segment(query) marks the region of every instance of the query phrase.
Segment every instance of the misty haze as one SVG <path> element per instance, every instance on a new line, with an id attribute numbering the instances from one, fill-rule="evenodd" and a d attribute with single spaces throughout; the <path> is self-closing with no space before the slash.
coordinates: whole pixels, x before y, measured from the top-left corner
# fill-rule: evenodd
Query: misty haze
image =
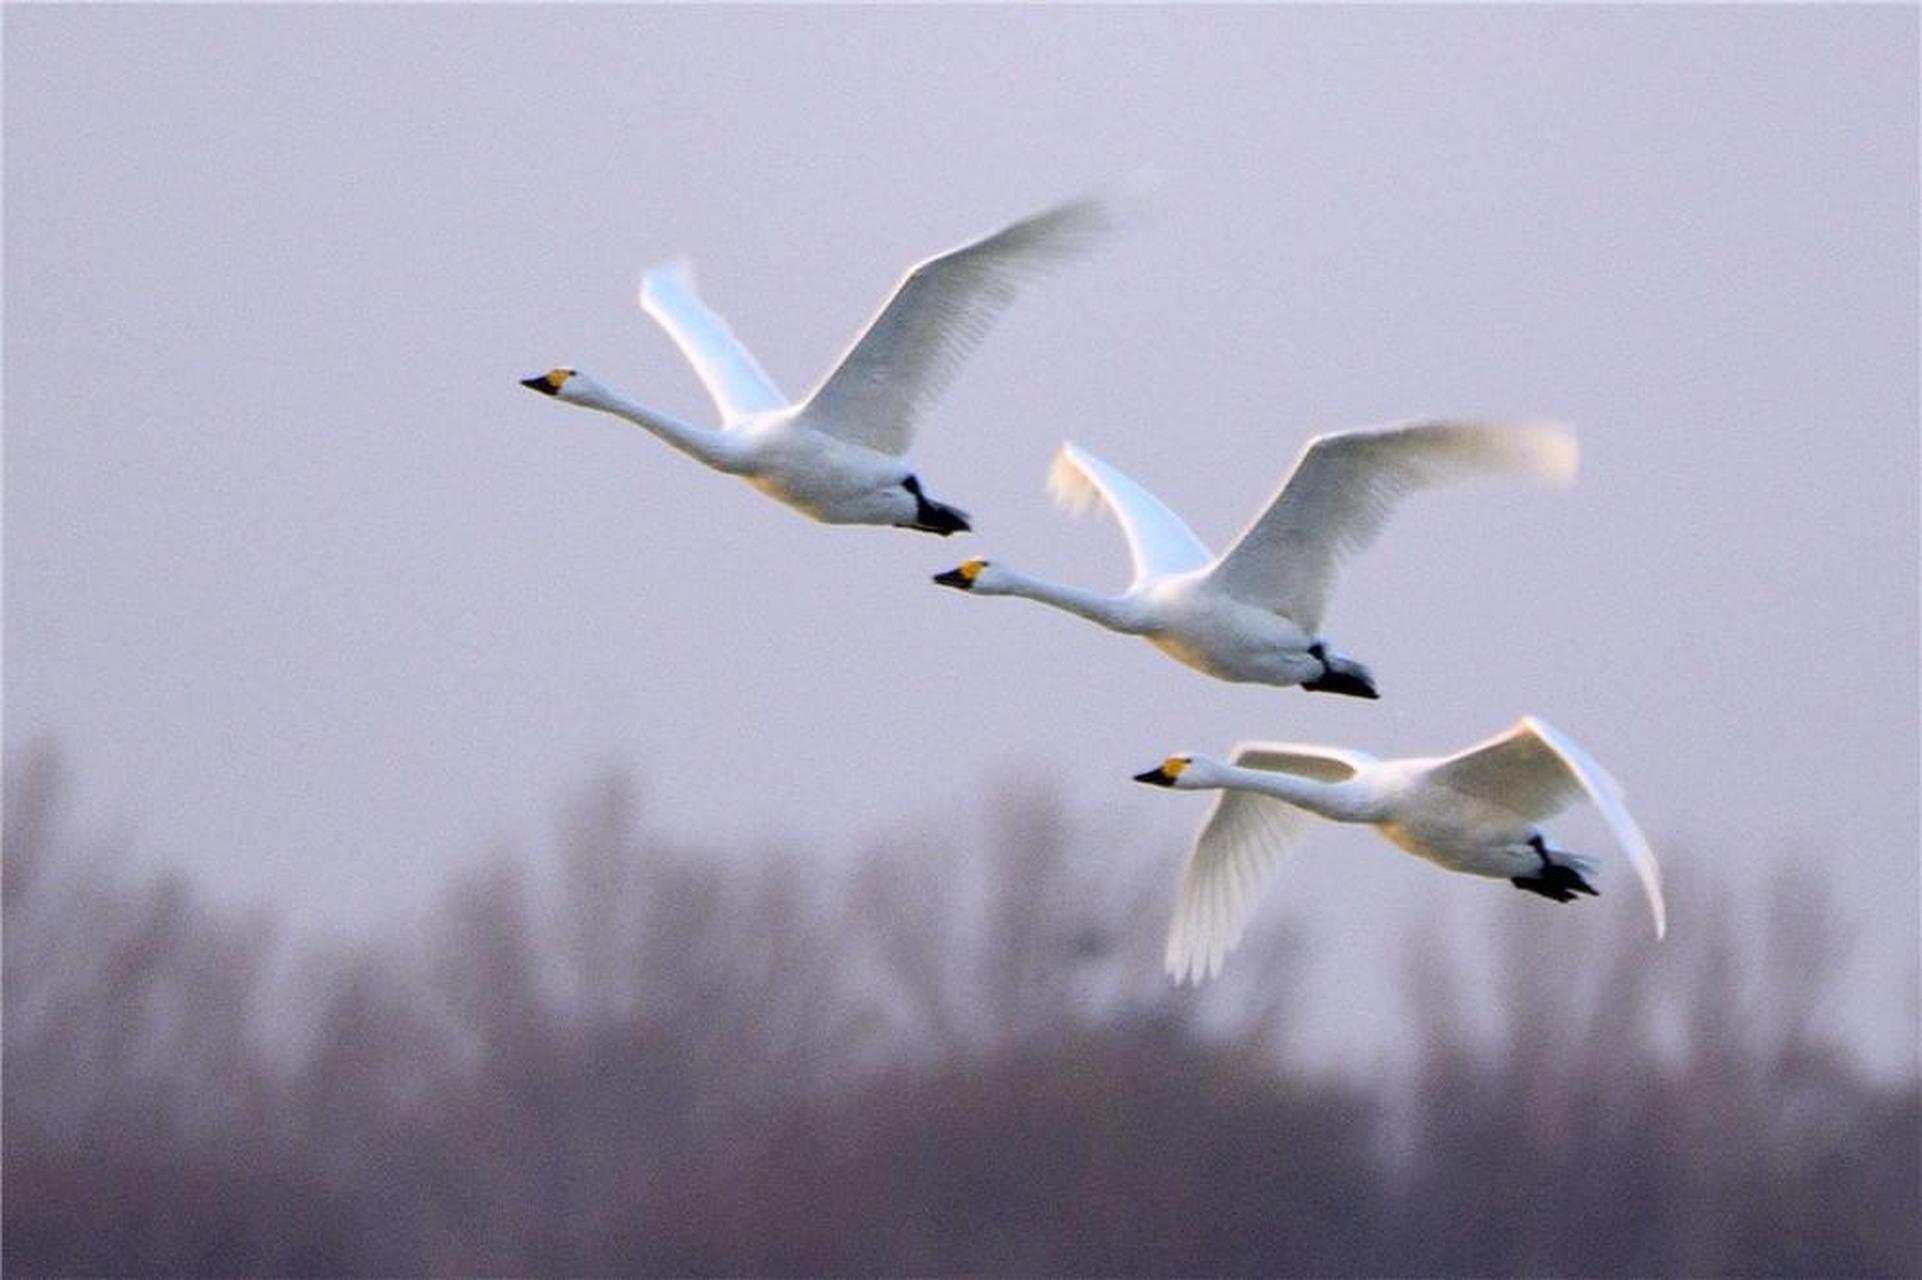
<path id="1" fill-rule="evenodd" d="M 5 34 L 4 1266 L 17 1275 L 1916 1275 L 1922 1268 L 1922 916 L 1918 607 L 1918 12 L 1913 8 L 114 8 L 9 6 Z M 1113 520 L 1057 511 L 1045 486 L 1064 440 L 1149 487 L 1211 547 L 1228 546 L 1313 433 L 1435 415 L 1571 423 L 1581 458 L 1570 488 L 1490 482 L 1412 497 L 1346 570 L 1322 625 L 1379 700 L 1215 680 L 1075 617 L 949 590 L 974 559 L 1112 593 L 1129 565 Z M 643 269 L 682 258 L 777 386 L 804 393 L 913 261 L 1149 167 L 1156 183 L 1099 245 L 1030 279 L 917 426 L 907 523 L 940 532 L 817 525 L 619 421 L 533 394 L 542 370 L 575 368 L 688 423 L 716 421 L 701 380 L 635 299 Z M 1129 782 L 1161 761 L 1256 739 L 1335 744 L 1391 758 L 1449 753 L 1527 715 L 1565 729 L 1617 777 L 1666 874 L 1667 936 L 1656 941 L 1636 877 L 1592 806 L 1555 821 L 1572 851 L 1597 855 L 1599 896 L 1563 903 L 1410 859 L 1365 828 L 1318 821 L 1268 881 L 1218 979 L 1178 987 L 1161 965 L 1183 859 L 1210 799 Z"/>

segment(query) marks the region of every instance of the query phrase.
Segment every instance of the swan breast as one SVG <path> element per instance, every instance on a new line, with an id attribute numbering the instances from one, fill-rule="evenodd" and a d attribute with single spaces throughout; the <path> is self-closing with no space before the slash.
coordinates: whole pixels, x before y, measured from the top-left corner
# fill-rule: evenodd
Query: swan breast
<path id="1" fill-rule="evenodd" d="M 1147 583 L 1136 593 L 1146 625 L 1142 634 L 1174 659 L 1223 680 L 1291 685 L 1320 674 L 1321 664 L 1306 652 L 1314 639 L 1284 616 L 1209 590 L 1198 573 Z"/>

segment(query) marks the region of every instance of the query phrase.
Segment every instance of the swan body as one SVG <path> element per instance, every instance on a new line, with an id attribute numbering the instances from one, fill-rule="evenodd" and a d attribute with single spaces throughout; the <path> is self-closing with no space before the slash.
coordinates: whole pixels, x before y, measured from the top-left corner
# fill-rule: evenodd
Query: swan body
<path id="1" fill-rule="evenodd" d="M 701 378 L 723 419 L 718 428 L 693 425 L 635 402 L 568 367 L 523 380 L 523 385 L 560 400 L 622 417 L 716 470 L 743 477 L 758 490 L 822 523 L 900 526 L 945 535 L 971 528 L 966 512 L 930 498 L 905 459 L 916 427 L 1030 275 L 1090 243 L 1110 223 L 1108 204 L 1093 196 L 1061 204 L 925 261 L 907 271 L 888 300 L 814 390 L 799 403 L 789 402 L 722 318 L 704 303 L 684 262 L 657 267 L 644 274 L 640 306 L 665 329 Z"/>
<path id="2" fill-rule="evenodd" d="M 1311 440 L 1270 502 L 1227 551 L 1215 556 L 1167 506 L 1125 474 L 1071 443 L 1063 445 L 1050 474 L 1050 488 L 1059 503 L 1077 510 L 1102 504 L 1115 516 L 1129 544 L 1135 576 L 1126 591 L 1114 597 L 1048 582 L 985 560 L 972 560 L 934 578 L 937 583 L 983 595 L 1018 595 L 1053 605 L 1124 633 L 1140 635 L 1178 661 L 1221 680 L 1289 686 L 1371 698 L 1377 696 L 1368 668 L 1336 652 L 1318 632 L 1327 598 L 1344 560 L 1376 539 L 1399 498 L 1418 490 L 1489 474 L 1566 482 L 1575 471 L 1577 450 L 1572 433 L 1559 423 L 1429 420 L 1327 434 Z"/>
<path id="3" fill-rule="evenodd" d="M 1235 747 L 1230 763 L 1192 755 L 1173 756 L 1135 780 L 1178 789 L 1214 789 L 1220 793 L 1188 856 L 1164 955 L 1165 967 L 1179 982 L 1214 977 L 1241 936 L 1267 875 L 1304 837 L 1309 814 L 1337 822 L 1370 824 L 1395 845 L 1446 870 L 1510 880 L 1516 887 L 1564 903 L 1597 892 L 1587 879 L 1599 870 L 1595 858 L 1554 849 L 1541 824 L 1584 797 L 1597 805 L 1641 882 L 1659 939 L 1667 929 L 1659 863 L 1626 807 L 1618 784 L 1573 741 L 1539 719 L 1527 716 L 1506 732 L 1449 757 L 1381 761 L 1355 751 L 1301 744 L 1245 743 Z"/>

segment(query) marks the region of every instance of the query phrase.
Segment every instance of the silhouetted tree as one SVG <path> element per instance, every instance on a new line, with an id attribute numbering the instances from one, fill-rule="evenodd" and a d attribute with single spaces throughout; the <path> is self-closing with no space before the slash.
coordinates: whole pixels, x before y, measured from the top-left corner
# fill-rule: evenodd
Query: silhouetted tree
<path id="1" fill-rule="evenodd" d="M 1044 792 L 1007 787 L 982 840 L 898 841 L 835 869 L 788 850 L 730 856 L 684 848 L 649 831 L 627 782 L 607 777 L 569 806 L 547 857 L 496 850 L 455 881 L 420 930 L 293 954 L 271 918 L 213 911 L 179 878 L 134 874 L 123 842 L 76 832 L 59 755 L 41 746 L 6 764 L 4 1260 L 11 1274 L 1679 1274 L 1911 1275 L 1917 1271 L 1922 1089 L 1867 1080 L 1822 1028 L 1847 930 L 1816 880 L 1787 877 L 1744 930 L 1727 911 L 1693 911 L 1686 877 L 1673 887 L 1681 930 L 1653 950 L 1640 933 L 1566 929 L 1545 912 L 1516 916 L 1489 956 L 1493 1000 L 1470 996 L 1471 969 L 1432 920 L 1409 942 L 1406 989 L 1418 1052 L 1408 1085 L 1310 1075 L 1286 1054 L 1297 938 L 1257 928 L 1223 980 L 1198 993 L 1169 987 L 1157 966 L 1171 868 L 1089 845 Z"/>

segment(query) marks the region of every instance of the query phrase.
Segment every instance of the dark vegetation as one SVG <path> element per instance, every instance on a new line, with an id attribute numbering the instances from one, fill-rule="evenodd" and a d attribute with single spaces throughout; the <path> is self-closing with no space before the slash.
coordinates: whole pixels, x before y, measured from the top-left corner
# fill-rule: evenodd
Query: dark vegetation
<path id="1" fill-rule="evenodd" d="M 1872 1082 L 1816 1033 L 1843 927 L 1808 884 L 1778 889 L 1748 934 L 1698 915 L 1651 959 L 1641 937 L 1574 955 L 1527 932 L 1503 940 L 1493 1025 L 1475 1017 L 1460 962 L 1436 963 L 1423 937 L 1408 944 L 1407 1009 L 1419 1050 L 1412 1074 L 1347 1081 L 1294 1066 L 1285 1045 L 1290 938 L 1256 937 L 1204 999 L 1171 990 L 1154 963 L 1167 880 L 1119 888 L 1040 796 L 1012 803 L 980 850 L 885 848 L 832 873 L 805 859 L 707 857 L 644 831 L 617 781 L 595 789 L 566 822 L 548 868 L 496 857 L 451 888 L 419 934 L 378 946 L 288 953 L 273 919 L 216 912 L 180 883 L 128 874 L 114 845 L 75 829 L 54 753 L 37 750 L 9 763 L 5 793 L 4 1260 L 9 1274 L 1364 1274 L 1915 1275 L 1922 1112 L 1917 1083 Z"/>

